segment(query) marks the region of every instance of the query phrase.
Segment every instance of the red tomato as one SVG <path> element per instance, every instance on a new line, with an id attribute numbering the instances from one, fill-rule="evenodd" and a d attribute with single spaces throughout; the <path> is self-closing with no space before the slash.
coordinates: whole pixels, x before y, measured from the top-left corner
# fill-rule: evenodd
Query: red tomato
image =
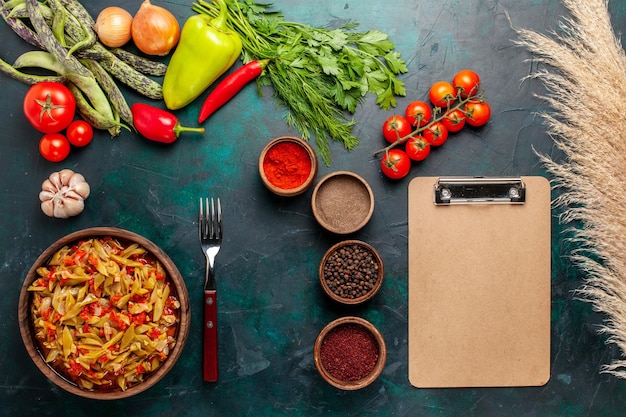
<path id="1" fill-rule="evenodd" d="M 23 104 L 23 110 L 26 117 L 34 128 L 44 133 L 58 133 L 67 127 L 73 120 L 76 108 L 76 101 L 70 90 L 65 85 L 55 82 L 40 82 L 32 86 L 28 91 L 25 96 Z"/>
<path id="2" fill-rule="evenodd" d="M 412 128 L 408 121 L 404 117 L 397 115 L 393 115 L 386 119 L 383 125 L 383 135 L 386 140 L 390 143 L 394 143 L 399 139 L 408 136 L 412 132 Z"/>
<path id="3" fill-rule="evenodd" d="M 464 113 L 461 110 L 455 109 L 448 112 L 444 116 L 441 121 L 448 131 L 454 133 L 460 131 L 464 127 L 466 122 Z"/>
<path id="4" fill-rule="evenodd" d="M 444 81 L 439 81 L 434 83 L 431 87 L 429 91 L 429 96 L 431 103 L 437 107 L 444 108 L 449 108 L 454 102 L 456 98 L 456 91 L 452 84 L 448 82 Z"/>
<path id="5" fill-rule="evenodd" d="M 488 121 L 490 119 L 491 111 L 490 107 L 488 103 L 482 100 L 470 100 L 464 107 L 464 111 L 466 115 L 466 120 L 469 125 L 477 127 L 485 125 Z"/>
<path id="6" fill-rule="evenodd" d="M 91 141 L 93 137 L 93 129 L 90 124 L 83 120 L 76 120 L 69 125 L 66 131 L 66 136 L 72 146 L 82 147 L 88 145 Z"/>
<path id="7" fill-rule="evenodd" d="M 440 146 L 447 140 L 448 136 L 448 131 L 442 122 L 437 121 L 433 123 L 427 128 L 422 132 L 423 137 L 433 146 Z"/>
<path id="8" fill-rule="evenodd" d="M 421 127 L 426 125 L 430 120 L 432 116 L 432 112 L 431 108 L 429 104 L 423 101 L 413 101 L 406 107 L 405 114 L 406 118 L 411 125 L 415 127 Z"/>
<path id="9" fill-rule="evenodd" d="M 49 161 L 54 162 L 59 162 L 65 159 L 70 154 L 70 144 L 67 138 L 63 134 L 57 133 L 46 133 L 41 139 L 39 145 L 39 149 L 42 156 Z"/>
<path id="10" fill-rule="evenodd" d="M 421 161 L 425 159 L 429 154 L 431 149 L 431 145 L 421 136 L 414 136 L 408 140 L 405 146 L 406 152 L 410 159 L 416 161 Z"/>
<path id="11" fill-rule="evenodd" d="M 464 69 L 458 72 L 453 78 L 452 85 L 457 90 L 460 97 L 465 98 L 472 96 L 477 94 L 479 90 L 480 79 L 477 73 L 471 70 Z"/>
<path id="12" fill-rule="evenodd" d="M 408 156 L 405 152 L 399 149 L 391 149 L 385 154 L 381 160 L 381 169 L 384 175 L 392 179 L 400 179 L 406 176 L 410 172 L 411 164 L 410 158 Z"/>

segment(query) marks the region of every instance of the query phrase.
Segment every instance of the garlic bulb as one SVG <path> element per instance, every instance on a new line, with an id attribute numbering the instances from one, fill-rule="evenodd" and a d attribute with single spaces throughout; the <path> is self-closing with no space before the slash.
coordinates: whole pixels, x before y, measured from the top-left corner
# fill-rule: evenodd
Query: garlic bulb
<path id="1" fill-rule="evenodd" d="M 84 200 L 90 195 L 90 187 L 83 176 L 69 169 L 64 169 L 58 172 L 53 172 L 42 184 L 42 190 L 39 195 L 42 210 L 48 217 L 66 218 L 80 214 L 84 208 Z"/>

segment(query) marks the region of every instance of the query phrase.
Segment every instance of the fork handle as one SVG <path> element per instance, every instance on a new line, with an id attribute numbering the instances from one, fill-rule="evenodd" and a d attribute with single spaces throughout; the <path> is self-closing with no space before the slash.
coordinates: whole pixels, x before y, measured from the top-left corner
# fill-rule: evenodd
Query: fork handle
<path id="1" fill-rule="evenodd" d="M 218 380 L 218 369 L 217 316 L 217 294 L 216 290 L 204 290 L 204 325 L 203 358 L 203 377 L 204 381 L 214 382 Z"/>

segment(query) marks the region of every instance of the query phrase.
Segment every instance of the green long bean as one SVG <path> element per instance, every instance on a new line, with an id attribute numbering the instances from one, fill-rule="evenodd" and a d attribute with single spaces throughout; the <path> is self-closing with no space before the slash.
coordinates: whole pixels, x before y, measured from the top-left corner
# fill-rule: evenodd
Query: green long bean
<path id="1" fill-rule="evenodd" d="M 133 117 L 130 109 L 121 91 L 111 76 L 97 61 L 91 60 L 84 60 L 83 63 L 94 75 L 98 83 L 106 94 L 111 105 L 114 111 L 118 113 L 123 121 L 131 125 L 133 124 Z"/>
<path id="2" fill-rule="evenodd" d="M 78 112 L 96 128 L 108 130 L 112 136 L 117 136 L 123 127 L 128 128 L 127 124 L 132 126 L 132 113 L 119 85 L 118 81 L 146 97 L 153 99 L 163 99 L 161 83 L 154 80 L 149 76 L 164 76 L 167 64 L 145 58 L 120 48 L 108 49 L 98 41 L 93 26 L 95 22 L 83 5 L 77 0 L 0 0 L 0 15 L 15 33 L 40 50 L 26 52 L 17 58 L 13 65 L 0 60 L 0 72 L 23 83 L 32 84 L 42 81 L 54 81 L 66 83 L 76 98 Z M 26 73 L 27 68 L 43 69 L 53 73 L 48 75 L 35 75 Z"/>
<path id="3" fill-rule="evenodd" d="M 38 0 L 26 0 L 26 7 L 30 17 L 30 21 L 39 37 L 40 40 L 47 50 L 52 54 L 65 66 L 72 72 L 85 77 L 94 77 L 75 57 L 67 54 L 67 50 L 62 46 L 54 36 L 50 27 L 48 26 L 40 9 Z"/>
<path id="4" fill-rule="evenodd" d="M 84 96 L 81 91 L 77 86 L 70 82 L 67 85 L 70 90 L 76 98 L 77 107 L 82 117 L 97 129 L 108 130 L 112 137 L 118 136 L 121 131 L 122 124 L 113 117 L 109 118 L 104 116 L 98 111 L 92 107 L 88 100 Z"/>
<path id="5" fill-rule="evenodd" d="M 64 83 L 66 81 L 66 77 L 59 75 L 35 75 L 24 73 L 20 71 L 5 61 L 0 58 L 0 72 L 1 72 L 15 80 L 29 85 L 33 85 L 39 82 L 47 81 Z"/>

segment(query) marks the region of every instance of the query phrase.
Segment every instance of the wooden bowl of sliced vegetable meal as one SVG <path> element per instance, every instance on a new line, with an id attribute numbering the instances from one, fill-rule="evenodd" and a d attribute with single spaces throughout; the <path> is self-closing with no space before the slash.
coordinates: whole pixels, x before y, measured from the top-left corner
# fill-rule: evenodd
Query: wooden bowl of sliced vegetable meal
<path id="1" fill-rule="evenodd" d="M 181 354 L 189 333 L 190 313 L 188 295 L 182 276 L 169 256 L 151 241 L 133 232 L 111 227 L 100 227 L 81 230 L 62 237 L 43 251 L 30 268 L 21 289 L 18 308 L 19 327 L 24 344 L 34 363 L 48 379 L 62 389 L 79 396 L 93 399 L 112 400 L 133 396 L 154 386 L 170 371 Z"/>

